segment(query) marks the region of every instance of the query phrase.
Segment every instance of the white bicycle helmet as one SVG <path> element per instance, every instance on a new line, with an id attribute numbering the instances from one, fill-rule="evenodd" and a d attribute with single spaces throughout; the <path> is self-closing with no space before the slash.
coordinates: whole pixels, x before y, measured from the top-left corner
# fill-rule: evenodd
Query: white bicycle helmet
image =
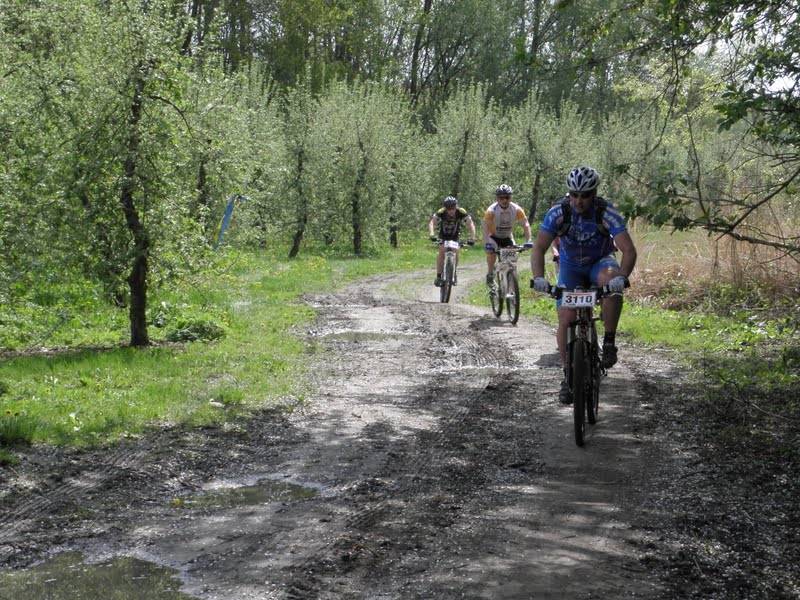
<path id="1" fill-rule="evenodd" d="M 457 199 L 453 196 L 448 196 L 443 199 L 443 206 L 446 208 L 455 207 L 458 203 Z"/>
<path id="2" fill-rule="evenodd" d="M 510 196 L 513 194 L 513 190 L 510 185 L 506 184 L 502 184 L 496 188 L 495 195 L 498 196 Z"/>
<path id="3" fill-rule="evenodd" d="M 600 178 L 599 174 L 594 168 L 587 166 L 580 166 L 571 170 L 567 177 L 567 186 L 569 191 L 574 192 L 584 192 L 594 190 L 599 186 Z"/>

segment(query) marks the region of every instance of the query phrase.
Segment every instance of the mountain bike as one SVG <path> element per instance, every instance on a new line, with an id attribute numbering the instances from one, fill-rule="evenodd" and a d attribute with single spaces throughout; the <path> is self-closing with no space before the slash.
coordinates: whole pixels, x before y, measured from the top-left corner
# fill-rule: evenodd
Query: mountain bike
<path id="1" fill-rule="evenodd" d="M 489 291 L 492 310 L 496 317 L 501 317 L 505 307 L 507 319 L 514 325 L 518 322 L 520 307 L 520 293 L 517 269 L 518 254 L 529 248 L 521 245 L 514 245 L 494 250 L 498 257 L 494 272 L 494 281 Z"/>
<path id="2" fill-rule="evenodd" d="M 572 395 L 575 437 L 576 445 L 584 446 L 586 422 L 595 424 L 598 416 L 600 379 L 607 373 L 602 365 L 596 327 L 596 322 L 603 317 L 593 315 L 593 309 L 603 297 L 613 294 L 606 286 L 571 290 L 551 286 L 549 293 L 553 298 L 561 298 L 561 308 L 576 309 L 576 318 L 569 325 L 567 336 L 568 381 Z"/>
<path id="3" fill-rule="evenodd" d="M 440 289 L 440 302 L 445 303 L 449 302 L 452 287 L 457 284 L 457 255 L 459 248 L 472 244 L 468 242 L 463 242 L 451 240 L 439 240 L 433 243 L 437 245 L 444 245 L 445 251 L 445 256 L 442 273 L 442 283 Z"/>

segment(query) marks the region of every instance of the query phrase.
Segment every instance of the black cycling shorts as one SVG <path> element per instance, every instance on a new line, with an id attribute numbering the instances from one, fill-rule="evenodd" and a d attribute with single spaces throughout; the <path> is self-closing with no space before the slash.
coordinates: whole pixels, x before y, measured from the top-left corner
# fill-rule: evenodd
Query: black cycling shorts
<path id="1" fill-rule="evenodd" d="M 512 237 L 506 238 L 499 238 L 494 236 L 490 236 L 493 241 L 497 244 L 498 248 L 503 248 L 510 247 L 514 245 L 514 241 Z"/>

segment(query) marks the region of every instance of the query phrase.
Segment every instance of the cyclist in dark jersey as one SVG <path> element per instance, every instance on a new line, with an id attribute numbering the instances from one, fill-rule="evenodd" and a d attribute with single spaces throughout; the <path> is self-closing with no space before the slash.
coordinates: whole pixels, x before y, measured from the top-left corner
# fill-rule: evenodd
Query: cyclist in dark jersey
<path id="1" fill-rule="evenodd" d="M 443 199 L 443 206 L 432 215 L 428 225 L 430 238 L 432 241 L 459 240 L 461 223 L 465 223 L 471 232 L 467 243 L 470 245 L 474 244 L 476 231 L 474 223 L 466 210 L 458 206 L 458 200 L 452 196 L 448 196 Z M 442 273 L 444 262 L 445 250 L 444 245 L 440 244 L 437 258 L 436 271 L 437 275 L 434 284 L 438 287 L 442 285 Z M 438 227 L 438 236 L 434 231 Z"/>
<path id="2" fill-rule="evenodd" d="M 531 263 L 534 290 L 547 292 L 551 284 L 544 278 L 544 258 L 547 250 L 557 237 L 559 241 L 559 257 L 558 286 L 568 288 L 608 285 L 615 294 L 602 299 L 604 331 L 602 361 L 605 368 L 612 367 L 617 362 L 616 331 L 622 308 L 622 292 L 635 265 L 637 254 L 623 217 L 606 201 L 597 195 L 599 175 L 594 168 L 583 166 L 572 169 L 567 178 L 568 195 L 546 213 L 532 252 Z M 575 319 L 575 310 L 558 310 L 559 323 L 557 333 L 557 340 L 563 367 L 567 364 L 566 336 L 569 323 Z M 560 400 L 566 403 L 571 401 L 566 376 L 561 385 Z M 615 251 L 621 251 L 621 263 L 616 262 Z"/>

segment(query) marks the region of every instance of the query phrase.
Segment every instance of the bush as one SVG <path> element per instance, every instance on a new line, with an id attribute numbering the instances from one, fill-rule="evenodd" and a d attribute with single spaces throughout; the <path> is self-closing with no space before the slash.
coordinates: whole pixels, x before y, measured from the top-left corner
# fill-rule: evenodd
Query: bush
<path id="1" fill-rule="evenodd" d="M 176 328 L 167 333 L 166 340 L 173 342 L 208 341 L 215 340 L 223 337 L 226 334 L 224 328 L 210 321 L 201 319 L 186 321 L 181 321 L 177 323 Z"/>

